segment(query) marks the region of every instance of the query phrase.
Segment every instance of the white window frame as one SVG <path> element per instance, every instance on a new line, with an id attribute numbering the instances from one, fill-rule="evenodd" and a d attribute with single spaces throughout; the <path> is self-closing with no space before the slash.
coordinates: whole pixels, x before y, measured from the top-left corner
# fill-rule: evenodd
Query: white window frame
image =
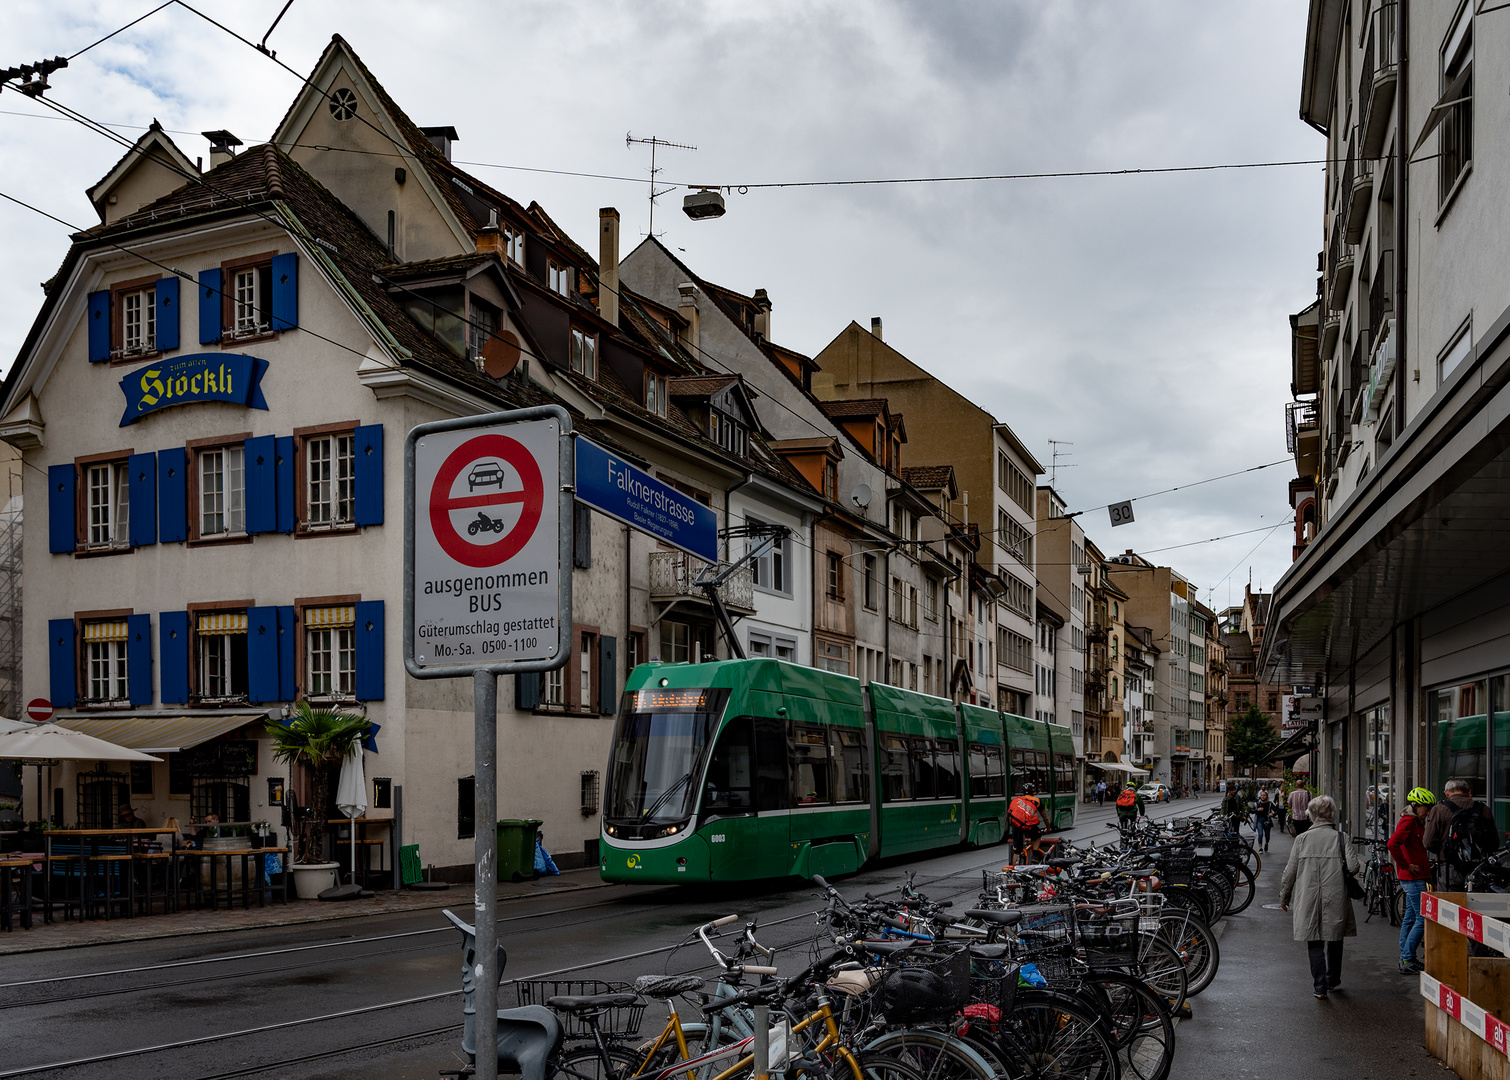
<path id="1" fill-rule="evenodd" d="M 263 271 L 271 272 L 265 263 L 234 268 L 231 272 L 232 302 L 231 334 L 235 337 L 241 337 L 268 334 L 271 329 L 270 321 L 258 321 L 268 313 L 270 297 L 262 295 Z"/>
<path id="2" fill-rule="evenodd" d="M 349 697 L 354 694 L 355 676 L 355 628 L 351 626 L 309 627 L 305 633 L 306 662 L 305 671 L 306 695 L 310 697 Z"/>
<path id="3" fill-rule="evenodd" d="M 563 297 L 571 297 L 571 278 L 570 269 L 552 260 L 547 260 L 547 283 L 550 290 Z"/>
<path id="4" fill-rule="evenodd" d="M 648 412 L 663 418 L 667 416 L 667 392 L 668 380 L 663 376 L 655 372 L 646 370 L 646 395 L 645 406 Z"/>
<path id="5" fill-rule="evenodd" d="M 502 228 L 503 233 L 505 253 L 508 258 L 516 264 L 522 267 L 524 263 L 524 235 L 523 231 L 512 225 L 505 224 Z"/>
<path id="6" fill-rule="evenodd" d="M 596 380 L 596 356 L 598 340 L 597 336 L 574 327 L 571 331 L 571 364 L 572 370 L 590 380 Z"/>
<path id="7" fill-rule="evenodd" d="M 87 700 L 92 704 L 123 703 L 129 701 L 129 669 L 126 640 L 85 642 L 86 662 L 88 666 L 86 673 Z"/>
<path id="8" fill-rule="evenodd" d="M 156 345 L 156 319 L 155 286 L 120 293 L 119 300 L 121 307 L 121 347 L 117 355 L 124 357 L 149 354 L 158 351 Z"/>
<path id="9" fill-rule="evenodd" d="M 305 437 L 304 445 L 306 496 L 304 524 L 307 529 L 317 531 L 353 526 L 355 501 L 355 433 L 347 431 Z"/>
<path id="10" fill-rule="evenodd" d="M 85 547 L 91 549 L 129 547 L 129 464 L 126 459 L 109 462 L 96 462 L 82 466 L 86 491 L 86 524 Z"/>
<path id="11" fill-rule="evenodd" d="M 754 562 L 754 587 L 760 591 L 790 598 L 793 594 L 791 567 L 790 535 L 774 540 L 771 549 Z M 746 523 L 764 525 L 774 524 L 747 514 Z M 753 537 L 748 541 L 751 549 L 762 541 Z"/>
<path id="12" fill-rule="evenodd" d="M 244 535 L 245 531 L 245 489 L 244 444 L 236 443 L 199 450 L 196 455 L 199 482 L 198 535 L 202 538 Z M 216 466 L 214 473 L 216 480 L 215 490 L 210 489 L 211 464 Z M 219 526 L 212 529 L 211 523 Z"/>
<path id="13" fill-rule="evenodd" d="M 246 698 L 245 691 L 238 693 L 233 687 L 232 653 L 233 638 L 245 636 L 245 632 L 203 632 L 195 630 L 195 659 L 198 676 L 198 697 L 203 700 L 216 701 Z"/>

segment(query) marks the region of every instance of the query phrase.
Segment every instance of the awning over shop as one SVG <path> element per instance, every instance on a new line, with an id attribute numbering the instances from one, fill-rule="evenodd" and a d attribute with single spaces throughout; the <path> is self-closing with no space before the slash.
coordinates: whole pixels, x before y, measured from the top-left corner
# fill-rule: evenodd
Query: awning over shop
<path id="1" fill-rule="evenodd" d="M 1314 747 L 1314 729 L 1308 726 L 1293 733 L 1281 741 L 1267 757 L 1267 761 L 1285 760 L 1288 762 L 1310 752 Z"/>
<path id="2" fill-rule="evenodd" d="M 250 723 L 262 723 L 268 718 L 266 712 L 191 716 L 84 716 L 59 718 L 56 722 L 61 725 L 127 748 L 149 753 L 172 753 L 186 750 Z"/>
<path id="3" fill-rule="evenodd" d="M 1137 768 L 1124 763 L 1098 763 L 1087 760 L 1086 764 L 1101 770 L 1127 773 L 1131 775 L 1149 775 L 1149 770 Z"/>

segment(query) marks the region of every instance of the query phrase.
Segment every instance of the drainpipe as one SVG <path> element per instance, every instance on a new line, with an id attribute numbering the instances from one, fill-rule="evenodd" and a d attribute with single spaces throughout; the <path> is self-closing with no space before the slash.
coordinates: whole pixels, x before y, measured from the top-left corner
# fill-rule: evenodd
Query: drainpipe
<path id="1" fill-rule="evenodd" d="M 1397 63 L 1396 109 L 1397 113 L 1395 188 L 1395 256 L 1394 311 L 1397 359 L 1395 376 L 1396 392 L 1393 438 L 1399 438 L 1405 426 L 1406 365 L 1406 329 L 1405 306 L 1407 291 L 1407 209 L 1409 153 L 1408 140 L 1408 0 L 1398 0 L 1396 33 Z"/>
<path id="2" fill-rule="evenodd" d="M 891 550 L 889 546 L 884 553 L 882 566 L 883 572 L 881 584 L 884 588 L 885 601 L 883 605 L 883 648 L 885 653 L 884 662 L 886 666 L 885 673 L 889 678 L 891 657 L 890 648 L 890 592 L 891 576 L 889 570 L 890 564 Z M 887 681 L 884 677 L 883 682 Z"/>

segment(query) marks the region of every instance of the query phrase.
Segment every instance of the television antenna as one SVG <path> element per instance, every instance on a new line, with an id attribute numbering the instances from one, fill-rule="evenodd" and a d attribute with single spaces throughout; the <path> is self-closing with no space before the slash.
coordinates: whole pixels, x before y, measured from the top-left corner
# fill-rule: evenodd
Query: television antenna
<path id="1" fill-rule="evenodd" d="M 635 138 L 630 132 L 626 132 L 626 148 L 632 148 L 634 144 L 649 145 L 651 149 L 651 157 L 649 173 L 649 229 L 647 235 L 654 237 L 653 220 L 657 197 L 675 189 L 676 185 L 667 185 L 657 190 L 656 177 L 661 170 L 656 165 L 657 150 L 662 147 L 694 151 L 698 148 L 687 144 L 680 144 L 660 139 L 655 136 Z"/>
<path id="2" fill-rule="evenodd" d="M 1050 439 L 1048 441 L 1052 448 L 1051 475 L 1051 486 L 1058 492 L 1057 477 L 1057 469 L 1079 467 L 1075 464 L 1059 464 L 1059 458 L 1072 456 L 1072 452 L 1062 451 L 1058 447 L 1068 445 L 1075 445 L 1070 441 Z"/>

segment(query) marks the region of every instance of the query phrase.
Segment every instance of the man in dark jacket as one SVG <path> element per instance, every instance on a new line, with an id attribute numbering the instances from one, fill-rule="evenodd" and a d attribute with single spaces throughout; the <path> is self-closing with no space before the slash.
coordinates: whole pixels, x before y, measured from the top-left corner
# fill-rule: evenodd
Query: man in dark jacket
<path id="1" fill-rule="evenodd" d="M 1443 855 L 1443 846 L 1448 834 L 1452 817 L 1457 810 L 1471 808 L 1475 803 L 1469 783 L 1461 779 L 1451 779 L 1444 786 L 1444 799 L 1431 808 L 1425 819 L 1423 840 L 1426 850 L 1438 858 L 1438 887 L 1446 891 L 1462 891 L 1466 885 L 1467 874 L 1471 868 L 1461 866 Z M 1481 814 L 1494 824 L 1492 810 L 1480 803 Z"/>

